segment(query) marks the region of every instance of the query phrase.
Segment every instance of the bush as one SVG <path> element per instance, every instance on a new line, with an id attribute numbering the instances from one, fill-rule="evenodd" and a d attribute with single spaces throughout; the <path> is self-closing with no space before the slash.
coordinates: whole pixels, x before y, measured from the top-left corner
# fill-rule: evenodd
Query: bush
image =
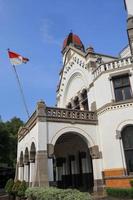
<path id="1" fill-rule="evenodd" d="M 13 193 L 12 192 L 12 190 L 14 183 L 13 179 L 9 179 L 6 184 L 5 187 L 5 191 L 9 194 Z"/>
<path id="2" fill-rule="evenodd" d="M 25 197 L 25 192 L 27 188 L 27 185 L 25 181 L 22 181 L 19 186 L 18 189 L 17 195 L 20 197 Z"/>
<path id="3" fill-rule="evenodd" d="M 17 196 L 19 185 L 20 187 L 21 181 L 17 180 L 18 181 L 14 182 L 14 184 L 12 188 L 12 195 L 13 193 L 16 197 Z"/>
<path id="4" fill-rule="evenodd" d="M 51 188 L 28 188 L 26 191 L 26 197 L 30 198 L 28 199 L 37 200 L 92 200 L 92 197 L 88 194 L 90 193 L 83 193 L 77 190 L 69 189 L 64 189 L 66 190 L 55 188 L 49 187 Z"/>
<path id="5" fill-rule="evenodd" d="M 133 189 L 131 188 L 124 188 L 126 189 L 122 188 L 107 188 L 106 191 L 108 195 L 108 196 L 120 198 L 125 198 L 125 199 L 129 198 L 133 198 Z"/>
<path id="6" fill-rule="evenodd" d="M 130 184 L 132 188 L 133 186 L 133 180 L 130 180 Z"/>

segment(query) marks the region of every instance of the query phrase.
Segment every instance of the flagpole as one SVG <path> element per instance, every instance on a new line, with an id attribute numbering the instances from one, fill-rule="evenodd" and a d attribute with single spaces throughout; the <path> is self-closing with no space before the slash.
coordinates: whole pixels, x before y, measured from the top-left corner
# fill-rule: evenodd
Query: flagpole
<path id="1" fill-rule="evenodd" d="M 21 96 L 22 96 L 22 100 L 27 114 L 28 118 L 30 117 L 28 109 L 25 98 L 22 86 L 21 85 L 19 77 L 16 69 L 15 65 L 12 65 L 15 73 L 16 77 L 19 87 Z"/>

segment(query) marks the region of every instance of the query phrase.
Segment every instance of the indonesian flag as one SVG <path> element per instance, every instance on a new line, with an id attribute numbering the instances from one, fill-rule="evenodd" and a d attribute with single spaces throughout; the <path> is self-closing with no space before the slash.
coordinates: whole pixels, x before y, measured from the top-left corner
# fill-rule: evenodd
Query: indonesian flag
<path id="1" fill-rule="evenodd" d="M 8 49 L 8 53 L 10 61 L 12 65 L 19 65 L 23 63 L 26 63 L 30 60 L 29 59 L 22 56 L 16 53 L 9 50 Z"/>

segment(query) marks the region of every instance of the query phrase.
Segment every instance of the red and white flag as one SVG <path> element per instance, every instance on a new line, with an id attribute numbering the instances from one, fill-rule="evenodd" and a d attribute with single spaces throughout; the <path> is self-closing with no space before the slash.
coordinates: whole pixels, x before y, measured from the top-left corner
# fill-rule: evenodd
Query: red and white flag
<path id="1" fill-rule="evenodd" d="M 30 60 L 29 59 L 22 56 L 16 53 L 9 50 L 8 49 L 8 53 L 10 61 L 12 65 L 19 65 L 23 63 L 26 63 Z"/>

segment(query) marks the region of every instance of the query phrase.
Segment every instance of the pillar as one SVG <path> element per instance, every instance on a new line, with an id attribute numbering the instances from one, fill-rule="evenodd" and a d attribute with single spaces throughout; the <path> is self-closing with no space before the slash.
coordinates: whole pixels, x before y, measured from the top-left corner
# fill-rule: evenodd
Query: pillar
<path id="1" fill-rule="evenodd" d="M 87 160 L 86 157 L 84 158 L 82 158 L 82 170 L 83 174 L 88 173 L 87 165 L 87 161 L 86 163 Z"/>
<path id="2" fill-rule="evenodd" d="M 49 159 L 48 160 L 48 176 L 49 182 L 53 182 L 54 181 L 53 168 L 53 159 L 51 158 Z"/>
<path id="3" fill-rule="evenodd" d="M 49 186 L 48 175 L 48 160 L 47 151 L 43 150 L 41 151 L 36 152 L 36 157 L 35 161 L 36 159 L 35 166 L 35 180 L 33 186 L 40 186 L 38 187 L 43 186 Z"/>
<path id="4" fill-rule="evenodd" d="M 20 166 L 19 164 L 18 173 L 18 180 L 23 181 L 24 179 L 24 167 L 22 163 Z"/>
<path id="5" fill-rule="evenodd" d="M 56 165 L 56 182 L 58 182 L 58 167 Z"/>
<path id="6" fill-rule="evenodd" d="M 30 173 L 29 180 L 30 186 L 32 186 L 35 179 L 35 160 L 30 160 Z"/>
<path id="7" fill-rule="evenodd" d="M 94 183 L 94 189 L 93 187 L 94 192 L 101 191 L 103 191 L 103 181 L 102 174 L 101 163 L 101 159 L 93 159 L 93 169 Z"/>
<path id="8" fill-rule="evenodd" d="M 72 180 L 71 178 L 72 182 L 72 186 L 75 187 L 75 171 L 76 165 L 75 156 L 73 155 L 70 156 L 71 167 L 71 171 L 72 177 L 71 176 Z"/>
<path id="9" fill-rule="evenodd" d="M 30 163 L 26 162 L 24 164 L 24 179 L 28 184 L 29 180 L 29 164 Z"/>

